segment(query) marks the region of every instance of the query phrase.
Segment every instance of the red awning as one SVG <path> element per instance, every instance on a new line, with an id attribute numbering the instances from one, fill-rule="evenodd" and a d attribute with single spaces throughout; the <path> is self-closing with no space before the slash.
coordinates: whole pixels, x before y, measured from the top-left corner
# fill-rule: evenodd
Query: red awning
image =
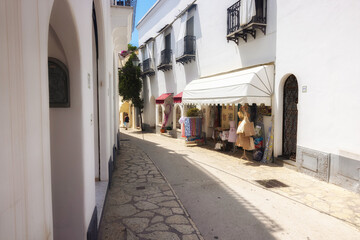
<path id="1" fill-rule="evenodd" d="M 182 98 L 183 92 L 180 92 L 180 93 L 173 97 L 174 101 L 174 103 L 181 103 L 182 102 Z"/>
<path id="2" fill-rule="evenodd" d="M 165 93 L 161 95 L 157 98 L 156 99 L 156 104 L 162 104 L 164 103 L 166 98 L 167 98 L 174 93 Z"/>

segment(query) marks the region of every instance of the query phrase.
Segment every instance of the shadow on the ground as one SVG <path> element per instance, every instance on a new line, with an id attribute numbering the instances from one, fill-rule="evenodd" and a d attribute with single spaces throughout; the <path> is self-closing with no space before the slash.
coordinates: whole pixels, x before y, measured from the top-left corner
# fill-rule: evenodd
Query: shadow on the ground
<path id="1" fill-rule="evenodd" d="M 219 179 L 199 165 L 189 159 L 186 154 L 179 154 L 162 147 L 155 143 L 132 136 L 130 134 L 139 134 L 136 132 L 121 134 L 121 138 L 128 139 L 135 144 L 149 156 L 161 170 L 177 194 L 205 239 L 266 239 L 268 240 L 275 239 L 272 233 L 278 232 L 284 230 L 272 219 L 263 213 L 243 196 L 234 191 L 226 185 Z M 120 153 L 127 150 L 120 148 Z M 204 146 L 206 149 L 211 147 Z M 227 153 L 231 155 L 235 153 Z"/>
<path id="2" fill-rule="evenodd" d="M 126 130 L 123 128 L 121 128 L 120 132 L 126 134 L 131 134 L 138 135 L 145 134 L 143 135 L 150 134 L 155 134 L 152 132 L 138 130 L 134 130 L 132 129 Z"/>
<path id="3" fill-rule="evenodd" d="M 240 159 L 243 154 L 243 149 L 239 147 L 234 147 L 231 143 L 229 144 L 228 142 L 226 149 L 224 150 L 215 150 L 215 146 L 216 142 L 212 140 L 207 140 L 206 144 L 197 146 L 195 147 L 198 147 L 212 151 L 216 152 L 220 152 L 225 155 L 235 157 Z M 248 159 L 248 160 L 243 159 L 244 162 L 245 160 L 245 165 L 255 167 L 260 166 L 277 167 L 281 167 L 280 164 L 270 163 L 261 163 L 263 162 L 253 160 L 253 151 L 246 151 L 246 155 Z"/>

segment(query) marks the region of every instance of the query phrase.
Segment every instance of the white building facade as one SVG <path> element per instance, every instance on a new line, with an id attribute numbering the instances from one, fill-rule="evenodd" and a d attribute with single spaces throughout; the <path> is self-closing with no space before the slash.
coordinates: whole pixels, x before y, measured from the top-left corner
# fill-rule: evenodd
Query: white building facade
<path id="1" fill-rule="evenodd" d="M 295 77 L 298 85 L 297 124 L 297 148 L 296 159 L 298 169 L 311 175 L 355 191 L 360 192 L 360 151 L 359 147 L 360 141 L 357 135 L 360 131 L 360 127 L 357 123 L 359 116 L 355 109 L 359 109 L 360 97 L 357 90 L 360 86 L 358 79 L 360 60 L 359 56 L 360 50 L 359 44 L 360 36 L 359 28 L 360 24 L 357 10 L 360 6 L 360 2 L 355 0 L 350 1 L 345 4 L 335 0 L 329 1 L 281 1 L 277 1 L 276 74 L 274 99 L 275 117 L 275 139 L 274 148 L 276 156 L 283 152 L 283 129 L 284 97 L 284 86 L 289 76 Z"/>
<path id="2" fill-rule="evenodd" d="M 239 45 L 227 40 L 227 8 L 237 1 L 214 1 L 210 3 L 206 1 L 157 1 L 154 6 L 137 25 L 139 32 L 139 44 L 143 44 L 140 53 L 142 60 L 150 59 L 150 71 L 143 70 L 147 74 L 144 80 L 144 95 L 145 101 L 144 122 L 151 127 L 160 126 L 162 119 L 160 112 L 167 112 L 166 106 L 171 105 L 172 111 L 167 124 L 175 130 L 179 115 L 184 115 L 184 104 L 173 104 L 171 96 L 175 97 L 183 92 L 185 88 L 191 81 L 216 74 L 228 72 L 258 65 L 273 63 L 275 59 L 276 8 L 272 1 L 268 1 L 268 13 L 266 35 L 262 31 L 257 31 L 256 39 L 249 37 L 246 44 L 240 43 Z M 162 104 L 156 104 L 156 98 L 165 93 L 173 94 Z M 193 51 L 193 55 L 187 53 L 188 49 L 183 49 L 187 43 Z M 164 56 L 171 50 L 170 58 Z M 170 64 L 163 64 L 164 60 Z M 268 51 L 257 51 L 263 49 Z"/>
<path id="3" fill-rule="evenodd" d="M 295 160 L 286 162 L 296 166 L 298 170 L 318 178 L 359 192 L 360 160 L 358 146 L 360 142 L 356 134 L 358 127 L 356 123 L 358 114 L 351 109 L 356 109 L 360 98 L 356 90 L 360 83 L 357 80 L 360 50 L 357 43 L 360 37 L 360 32 L 355 30 L 359 24 L 357 10 L 360 4 L 354 0 L 347 4 L 336 1 L 279 1 L 271 0 L 263 1 L 227 0 L 223 1 L 187 0 L 178 1 L 158 0 L 138 24 L 140 51 L 140 58 L 143 63 L 144 81 L 144 122 L 147 128 L 158 131 L 164 127 L 172 129 L 171 136 L 181 137 L 181 131 L 177 120 L 185 114 L 187 104 L 193 103 L 203 110 L 204 118 L 208 117 L 214 105 L 237 107 L 238 104 L 264 104 L 271 107 L 271 116 L 264 116 L 263 122 L 266 130 L 272 125 L 273 131 L 273 154 L 275 158 Z M 270 89 L 265 98 L 250 99 L 260 94 L 254 94 L 250 88 L 238 90 L 239 95 L 225 101 L 231 92 L 226 90 L 226 84 L 244 81 L 240 75 L 249 71 L 263 80 L 258 71 L 258 67 L 265 67 L 270 84 L 265 88 Z M 241 25 L 243 11 L 240 6 L 255 3 L 255 18 L 247 25 Z M 212 133 L 210 121 L 204 121 L 202 130 L 208 138 Z M 260 90 L 260 84 L 249 80 L 251 84 Z M 265 134 L 266 139 L 272 134 Z M 191 49 L 187 53 L 184 48 Z M 346 113 L 352 113 L 346 118 Z"/>
<path id="4" fill-rule="evenodd" d="M 126 48 L 131 36 L 135 1 L 83 0 L 76 1 L 64 0 L 19 1 L 15 0 L 8 0 L 0 2 L 0 46 L 1 50 L 0 63 L 1 104 L 0 111 L 1 147 L 0 228 L 0 239 L 86 239 L 97 235 L 97 216 L 95 197 L 95 181 L 107 181 L 114 156 L 114 150 L 117 146 L 118 122 L 118 81 L 117 74 L 118 52 Z"/>

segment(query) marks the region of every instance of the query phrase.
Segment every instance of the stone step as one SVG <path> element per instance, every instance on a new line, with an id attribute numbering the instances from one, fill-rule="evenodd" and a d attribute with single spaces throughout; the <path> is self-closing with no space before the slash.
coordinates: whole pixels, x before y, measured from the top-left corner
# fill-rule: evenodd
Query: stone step
<path id="1" fill-rule="evenodd" d="M 161 135 L 166 137 L 173 138 L 173 137 L 170 133 L 166 132 L 164 133 L 160 133 Z"/>
<path id="2" fill-rule="evenodd" d="M 296 161 L 291 160 L 279 157 L 276 157 L 274 163 L 281 166 L 297 171 Z"/>

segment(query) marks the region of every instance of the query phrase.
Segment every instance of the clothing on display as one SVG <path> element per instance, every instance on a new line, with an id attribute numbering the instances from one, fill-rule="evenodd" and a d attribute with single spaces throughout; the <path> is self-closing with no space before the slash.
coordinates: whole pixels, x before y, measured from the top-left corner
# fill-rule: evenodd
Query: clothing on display
<path id="1" fill-rule="evenodd" d="M 236 131 L 237 134 L 244 133 L 244 129 L 245 121 L 241 121 L 240 123 L 239 121 L 239 125 L 237 129 L 237 133 Z"/>
<path id="2" fill-rule="evenodd" d="M 196 132 L 197 134 L 196 129 L 196 119 L 192 118 L 190 119 L 191 131 L 191 136 L 196 136 Z"/>
<path id="3" fill-rule="evenodd" d="M 236 134 L 235 121 L 230 121 L 230 128 L 229 133 L 228 142 L 232 142 L 232 143 L 236 142 Z"/>
<path id="4" fill-rule="evenodd" d="M 244 121 L 239 122 L 239 126 L 237 130 L 237 134 L 238 134 L 236 141 L 236 146 L 242 147 L 245 150 L 251 150 L 255 149 L 254 139 L 251 137 L 255 135 L 255 132 L 254 123 L 249 121 L 247 112 L 246 111 L 246 107 L 241 109 L 246 112 L 242 114 L 244 117 Z M 239 117 L 241 114 L 239 113 L 238 113 Z M 244 155 L 245 157 L 245 153 L 244 151 Z"/>
<path id="5" fill-rule="evenodd" d="M 240 133 L 237 138 L 236 141 L 236 145 L 243 148 L 245 150 L 251 150 L 255 149 L 254 141 L 252 137 L 245 136 L 245 134 L 244 133 Z"/>
<path id="6" fill-rule="evenodd" d="M 181 126 L 181 135 L 182 137 L 186 137 L 185 132 L 185 124 L 184 126 L 185 121 L 185 117 L 180 117 L 179 121 L 178 121 Z"/>
<path id="7" fill-rule="evenodd" d="M 214 127 L 215 115 L 215 110 L 212 108 L 210 108 L 210 118 L 209 127 L 213 128 Z"/>
<path id="8" fill-rule="evenodd" d="M 258 149 L 263 147 L 263 138 L 261 137 L 255 137 L 254 140 L 255 148 Z"/>
<path id="9" fill-rule="evenodd" d="M 216 151 L 217 150 L 221 150 L 223 148 L 223 144 L 221 143 L 216 143 L 215 146 Z"/>
<path id="10" fill-rule="evenodd" d="M 202 126 L 201 128 L 202 124 L 202 118 L 196 118 L 196 136 L 201 136 Z"/>
<path id="11" fill-rule="evenodd" d="M 202 123 L 201 118 L 185 118 L 185 123 L 184 121 L 185 129 L 185 136 L 188 137 L 199 137 L 201 136 L 202 128 Z"/>
<path id="12" fill-rule="evenodd" d="M 229 138 L 229 131 L 222 131 L 220 135 L 222 141 L 227 141 Z"/>
<path id="13" fill-rule="evenodd" d="M 177 121 L 181 124 L 185 123 L 185 117 L 180 117 L 179 121 Z"/>
<path id="14" fill-rule="evenodd" d="M 255 134 L 254 123 L 249 121 L 248 117 L 246 116 L 245 115 L 243 122 L 245 122 L 244 126 L 244 130 L 245 136 L 254 136 Z"/>
<path id="15" fill-rule="evenodd" d="M 185 118 L 185 124 L 184 122 L 185 128 L 185 136 L 187 137 L 191 137 L 191 129 L 190 118 Z"/>

